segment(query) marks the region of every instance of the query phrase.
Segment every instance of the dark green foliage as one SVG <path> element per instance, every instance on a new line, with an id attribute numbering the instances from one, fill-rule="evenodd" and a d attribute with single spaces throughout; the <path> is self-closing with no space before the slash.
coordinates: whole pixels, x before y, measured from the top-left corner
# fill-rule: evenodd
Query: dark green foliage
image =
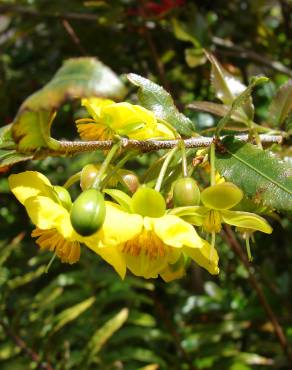
<path id="1" fill-rule="evenodd" d="M 99 154 L 93 153 L 69 158 L 48 158 L 43 161 L 19 163 L 2 176 L 0 184 L 0 370 L 52 369 L 57 370 L 156 370 L 192 370 L 196 369 L 221 370 L 287 370 L 291 368 L 255 291 L 249 283 L 247 272 L 226 241 L 226 234 L 218 235 L 217 247 L 220 258 L 220 275 L 214 278 L 195 265 L 189 266 L 187 275 L 182 280 L 167 284 L 159 280 L 147 281 L 129 275 L 124 281 L 94 253 L 82 246 L 80 263 L 70 266 L 55 260 L 47 275 L 44 270 L 52 256 L 49 252 L 41 253 L 30 236 L 32 228 L 24 209 L 9 192 L 6 176 L 26 169 L 43 171 L 54 184 L 62 185 L 74 173 L 81 170 L 84 165 L 101 159 Z M 175 114 L 177 126 L 184 135 L 189 129 L 212 134 L 218 119 L 211 114 L 222 116 L 227 114 L 232 102 L 224 99 L 224 106 L 215 100 L 219 93 L 209 82 L 210 65 L 202 48 L 211 49 L 228 75 L 234 76 L 247 86 L 252 75 L 264 74 L 270 78 L 269 82 L 258 87 L 253 94 L 255 109 L 254 121 L 277 129 L 292 126 L 288 110 L 291 93 L 291 50 L 292 46 L 291 5 L 289 0 L 269 1 L 240 0 L 228 1 L 186 1 L 184 5 L 158 14 L 145 5 L 146 10 L 140 5 L 144 2 L 131 0 L 95 1 L 20 0 L 0 2 L 0 106 L 1 128 L 12 122 L 22 102 L 31 94 L 46 84 L 67 58 L 89 56 L 97 57 L 119 75 L 135 73 L 151 79 L 164 87 L 173 96 L 175 105 L 185 116 Z M 271 236 L 254 234 L 256 243 L 252 244 L 253 268 L 267 300 L 282 326 L 288 341 L 292 345 L 291 293 L 292 287 L 291 219 L 270 211 L 270 222 L 275 230 Z M 81 116 L 78 103 L 62 105 L 52 130 L 55 138 L 76 138 L 73 121 Z M 232 179 L 248 193 L 257 180 L 264 182 L 257 170 L 253 182 L 244 182 L 244 170 L 240 165 L 234 173 L 234 163 L 239 161 L 229 153 L 217 154 L 218 169 L 228 177 L 227 168 Z M 277 159 L 247 144 L 250 163 L 264 173 L 265 167 L 254 162 L 264 156 L 266 165 L 274 168 L 274 162 L 290 157 L 287 140 L 282 147 L 271 147 Z M 8 127 L 1 130 L 0 157 L 4 165 L 19 161 Z M 131 168 L 140 175 L 153 163 L 146 178 L 149 182 L 161 166 L 154 164 L 158 157 L 154 154 L 138 157 L 131 162 Z M 266 189 L 270 193 L 268 205 L 281 210 L 290 200 L 283 190 Z M 247 128 L 242 112 L 235 111 L 225 129 Z M 181 174 L 175 169 L 165 182 L 168 187 Z M 201 112 L 185 111 L 185 105 L 196 103 Z M 242 144 L 228 143 L 230 152 L 240 151 Z M 209 184 L 202 171 L 194 173 L 201 183 Z M 244 107 L 249 119 L 253 116 L 253 107 L 248 104 Z M 80 191 L 76 185 L 71 192 L 74 200 Z M 189 168 L 195 151 L 187 153 Z M 132 94 L 137 90 L 123 78 Z M 195 101 L 214 101 L 213 106 Z M 272 178 L 278 178 L 275 170 Z M 277 88 L 286 82 L 277 93 Z"/>

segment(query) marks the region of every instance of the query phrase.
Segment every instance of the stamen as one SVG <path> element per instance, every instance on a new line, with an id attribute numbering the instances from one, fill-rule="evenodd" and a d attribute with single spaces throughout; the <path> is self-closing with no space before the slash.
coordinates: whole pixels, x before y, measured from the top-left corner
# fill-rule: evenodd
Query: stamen
<path id="1" fill-rule="evenodd" d="M 209 263 L 211 263 L 213 258 L 215 246 L 216 237 L 216 233 L 214 232 L 212 232 L 211 235 L 211 248 L 209 258 Z"/>

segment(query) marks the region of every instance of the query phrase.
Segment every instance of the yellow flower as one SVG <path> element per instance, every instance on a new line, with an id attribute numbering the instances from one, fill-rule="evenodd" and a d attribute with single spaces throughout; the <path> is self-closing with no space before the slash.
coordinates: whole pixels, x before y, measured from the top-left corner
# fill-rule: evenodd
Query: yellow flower
<path id="1" fill-rule="evenodd" d="M 32 236 L 37 238 L 37 243 L 41 249 L 55 252 L 62 262 L 66 262 L 71 264 L 77 262 L 80 256 L 80 242 L 86 243 L 89 239 L 97 244 L 100 239 L 108 246 L 115 245 L 128 239 L 129 235 L 133 235 L 136 231 L 137 218 L 133 215 L 125 215 L 109 202 L 106 202 L 106 215 L 104 223 L 101 229 L 96 233 L 89 237 L 83 237 L 76 233 L 72 227 L 70 220 L 70 210 L 67 205 L 57 193 L 55 188 L 45 176 L 38 172 L 34 171 L 27 171 L 22 173 L 11 175 L 8 180 L 10 188 L 13 193 L 20 202 L 24 205 L 31 220 L 36 225 L 36 229 L 32 232 Z M 115 231 L 112 227 L 112 220 L 117 221 L 122 217 L 124 217 L 129 226 L 125 235 L 123 228 L 117 223 Z"/>
<path id="2" fill-rule="evenodd" d="M 104 240 L 100 240 L 97 244 L 93 239 L 86 241 L 87 246 L 94 250 L 113 266 L 122 278 L 124 278 L 127 268 L 135 275 L 147 278 L 157 278 L 159 274 L 166 282 L 182 276 L 185 271 L 180 268 L 179 270 L 170 268 L 180 259 L 183 254 L 189 257 L 212 274 L 218 274 L 218 257 L 216 250 L 211 261 L 209 259 L 211 247 L 207 242 L 199 237 L 192 225 L 184 221 L 177 216 L 165 214 L 160 217 L 153 217 L 143 216 L 132 211 L 132 199 L 124 193 L 115 189 L 108 189 L 104 191 L 121 204 L 116 206 L 124 215 L 118 219 L 111 219 L 112 228 L 114 231 L 118 227 L 123 229 L 126 234 L 130 227 L 132 231 L 135 225 L 129 225 L 128 216 L 133 215 L 137 221 L 136 226 L 136 232 L 129 233 L 127 239 L 115 246 L 109 246 Z"/>
<path id="3" fill-rule="evenodd" d="M 181 207 L 173 210 L 172 213 L 197 226 L 202 226 L 203 230 L 212 234 L 212 248 L 215 243 L 215 234 L 220 232 L 222 227 L 222 223 L 224 223 L 241 228 L 251 233 L 255 231 L 260 231 L 269 234 L 272 232 L 272 228 L 266 220 L 260 216 L 249 212 L 237 211 L 230 210 L 240 202 L 243 197 L 242 191 L 235 185 L 229 182 L 220 182 L 217 184 L 209 187 L 203 190 L 201 194 L 201 200 L 204 206 Z"/>
<path id="4" fill-rule="evenodd" d="M 138 105 L 133 105 L 127 102 L 117 103 L 111 100 L 96 98 L 91 98 L 89 99 L 82 99 L 82 104 L 86 109 L 93 119 L 80 119 L 76 121 L 78 132 L 81 138 L 85 140 L 104 140 L 111 139 L 116 134 L 123 136 L 127 136 L 132 139 L 143 140 L 154 138 L 174 139 L 174 132 L 162 123 L 158 122 L 153 113 L 150 111 Z"/>

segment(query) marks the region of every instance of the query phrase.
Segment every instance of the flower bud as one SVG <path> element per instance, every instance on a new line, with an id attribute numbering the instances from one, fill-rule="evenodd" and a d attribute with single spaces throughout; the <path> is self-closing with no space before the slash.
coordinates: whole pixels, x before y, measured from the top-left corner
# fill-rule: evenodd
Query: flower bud
<path id="1" fill-rule="evenodd" d="M 166 204 L 164 199 L 162 195 L 157 191 L 153 189 L 145 187 L 140 187 L 134 194 L 132 198 L 132 209 L 134 213 L 137 213 L 143 216 L 154 217 L 161 217 L 165 214 L 166 208 Z"/>
<path id="2" fill-rule="evenodd" d="M 139 180 L 137 176 L 133 173 L 129 171 L 127 171 L 127 172 L 121 175 L 123 181 L 127 187 L 131 192 L 131 193 L 135 193 L 139 186 Z"/>
<path id="3" fill-rule="evenodd" d="M 105 217 L 106 211 L 104 198 L 100 191 L 93 189 L 88 189 L 79 195 L 73 204 L 70 215 L 71 222 L 73 227 L 76 232 L 83 236 L 89 236 L 93 234 L 99 230 L 103 224 Z"/>
<path id="4" fill-rule="evenodd" d="M 181 178 L 175 181 L 173 188 L 173 199 L 175 207 L 191 206 L 195 206 L 199 205 L 200 201 L 200 191 L 198 186 L 196 182 L 193 178 L 189 177 L 184 177 L 186 178 Z"/>
<path id="5" fill-rule="evenodd" d="M 94 164 L 89 164 L 84 167 L 83 168 L 81 172 L 80 183 L 81 189 L 84 191 L 91 188 L 99 171 L 99 166 L 93 165 Z"/>

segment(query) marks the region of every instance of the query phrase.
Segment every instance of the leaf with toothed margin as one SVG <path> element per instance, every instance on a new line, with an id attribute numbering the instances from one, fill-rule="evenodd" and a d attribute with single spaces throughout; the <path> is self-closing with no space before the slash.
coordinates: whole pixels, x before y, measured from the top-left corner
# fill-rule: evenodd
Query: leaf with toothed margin
<path id="1" fill-rule="evenodd" d="M 85 97 L 100 97 L 116 99 L 121 99 L 125 94 L 125 88 L 117 75 L 101 62 L 94 58 L 75 58 L 67 60 L 51 80 L 41 89 L 27 98 L 21 106 L 14 120 L 12 127 L 12 134 L 19 151 L 33 151 L 42 148 L 58 149 L 58 142 L 51 138 L 50 133 L 50 127 L 54 118 L 54 114 L 62 104 L 68 101 Z"/>
<path id="2" fill-rule="evenodd" d="M 141 76 L 136 74 L 131 73 L 126 76 L 135 85 L 139 87 L 138 95 L 141 105 L 155 114 L 156 118 L 163 120 L 167 122 L 177 130 L 181 135 L 191 136 L 193 132 L 194 125 L 192 121 L 184 115 L 178 111 L 170 94 L 159 85 Z"/>
<path id="3" fill-rule="evenodd" d="M 267 150 L 263 150 L 249 143 L 244 143 L 232 137 L 228 137 L 222 141 L 223 150 L 217 150 L 215 164 L 218 171 L 227 181 L 231 181 L 243 190 L 245 194 L 256 202 L 280 211 L 292 211 L 292 171 L 291 166 L 275 157 L 271 151 Z"/>

